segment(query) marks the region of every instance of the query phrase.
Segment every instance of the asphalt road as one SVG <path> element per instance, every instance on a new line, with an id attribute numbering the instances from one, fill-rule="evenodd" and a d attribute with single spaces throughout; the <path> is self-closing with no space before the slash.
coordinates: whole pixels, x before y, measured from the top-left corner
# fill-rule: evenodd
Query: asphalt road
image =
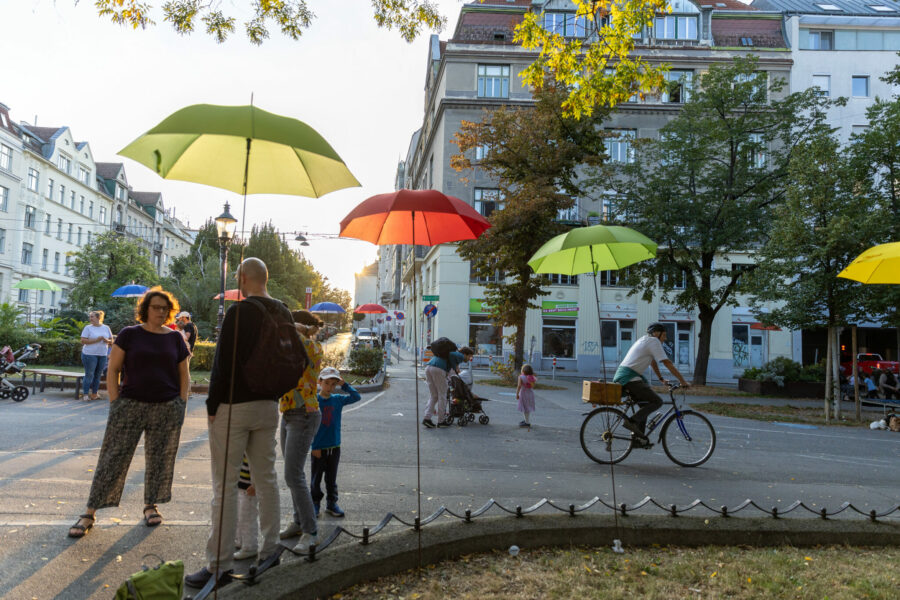
<path id="1" fill-rule="evenodd" d="M 104 429 L 108 403 L 85 404 L 59 392 L 48 392 L 19 403 L 0 401 L 0 597 L 15 599 L 110 598 L 118 585 L 139 568 L 146 553 L 184 560 L 188 572 L 200 567 L 209 523 L 210 480 L 204 396 L 191 397 L 176 467 L 173 502 L 161 507 L 165 525 L 151 530 L 141 525 L 143 448 L 139 447 L 120 508 L 101 510 L 96 527 L 81 541 L 68 540 L 65 532 L 83 509 Z M 491 424 L 427 430 L 417 425 L 413 369 L 407 360 L 390 368 L 390 386 L 381 392 L 365 394 L 361 402 L 345 410 L 341 466 L 339 471 L 340 503 L 348 515 L 343 521 L 323 516 L 319 525 L 324 533 L 336 522 L 354 531 L 377 523 L 388 511 L 411 521 L 416 514 L 417 439 L 420 447 L 422 514 L 428 515 L 442 505 L 459 512 L 480 507 L 490 498 L 507 505 L 528 507 L 546 496 L 564 505 L 584 503 L 595 496 L 612 501 L 611 469 L 588 460 L 579 446 L 578 433 L 585 409 L 580 399 L 580 382 L 569 382 L 567 391 L 537 391 L 537 410 L 531 430 L 519 428 L 513 390 L 475 384 L 477 393 L 492 400 L 484 405 Z M 900 490 L 895 473 L 900 455 L 900 434 L 863 428 L 802 428 L 711 416 L 719 438 L 713 458 L 701 468 L 683 469 L 670 462 L 660 447 L 635 452 L 615 468 L 616 502 L 633 504 L 650 495 L 664 505 L 683 505 L 699 498 L 715 506 L 735 506 L 749 497 L 763 506 L 786 507 L 796 500 L 833 510 L 846 500 L 865 510 L 890 508 L 900 503 Z M 289 521 L 289 494 L 282 485 L 282 522 Z M 421 380 L 417 390 L 422 404 L 428 387 Z"/>

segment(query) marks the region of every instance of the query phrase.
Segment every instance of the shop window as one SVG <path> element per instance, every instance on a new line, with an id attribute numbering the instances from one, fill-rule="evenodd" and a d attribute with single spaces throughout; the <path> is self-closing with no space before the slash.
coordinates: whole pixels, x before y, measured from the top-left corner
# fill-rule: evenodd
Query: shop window
<path id="1" fill-rule="evenodd" d="M 473 349 L 477 354 L 497 356 L 502 353 L 502 327 L 496 326 L 492 321 L 490 317 L 485 315 L 469 315 L 469 347 Z"/>
<path id="2" fill-rule="evenodd" d="M 575 358 L 576 327 L 576 318 L 544 317 L 542 324 L 542 353 L 544 357 Z"/>

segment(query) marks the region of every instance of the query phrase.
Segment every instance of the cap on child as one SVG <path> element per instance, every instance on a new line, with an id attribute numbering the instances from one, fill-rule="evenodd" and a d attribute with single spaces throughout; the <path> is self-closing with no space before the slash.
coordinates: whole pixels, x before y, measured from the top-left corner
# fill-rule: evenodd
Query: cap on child
<path id="1" fill-rule="evenodd" d="M 339 370 L 333 367 L 325 367 L 320 371 L 319 378 L 320 380 L 335 379 L 340 379 L 342 378 Z"/>

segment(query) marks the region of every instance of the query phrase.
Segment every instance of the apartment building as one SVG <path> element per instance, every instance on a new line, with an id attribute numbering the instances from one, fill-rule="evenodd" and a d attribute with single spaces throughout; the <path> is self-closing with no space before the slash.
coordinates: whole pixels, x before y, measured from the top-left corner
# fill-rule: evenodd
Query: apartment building
<path id="1" fill-rule="evenodd" d="M 133 238 L 146 248 L 160 274 L 166 275 L 162 238 L 165 230 L 172 239 L 169 258 L 188 252 L 191 238 L 182 224 L 166 217 L 160 193 L 135 192 L 128 184 L 122 163 L 96 162 L 88 142 L 78 141 L 68 126 L 49 127 L 13 122 L 8 106 L 0 104 L 0 301 L 17 303 L 25 309 L 28 320 L 48 318 L 66 306 L 68 293 L 74 283 L 69 267 L 73 255 L 99 235 L 111 229 Z M 62 288 L 60 292 L 12 289 L 15 283 L 28 277 L 41 277 L 54 282 Z"/>
<path id="2" fill-rule="evenodd" d="M 585 23 L 576 18 L 571 1 L 488 0 L 463 5 L 457 26 L 448 40 L 433 35 L 426 64 L 423 126 L 411 136 L 407 157 L 397 168 L 396 187 L 436 189 L 465 200 L 486 216 L 503 204 L 496 183 L 480 170 L 465 173 L 466 182 L 450 166 L 450 158 L 457 148 L 451 141 L 463 120 L 479 121 L 485 109 L 531 104 L 531 93 L 523 86 L 519 74 L 535 57 L 513 42 L 514 29 L 528 11 L 542 12 L 544 26 L 574 40 L 590 35 Z M 760 68 L 771 78 L 790 79 L 792 63 L 779 14 L 763 12 L 735 0 L 707 3 L 673 0 L 671 13 L 659 15 L 642 33 L 634 51 L 652 60 L 671 64 L 670 79 L 677 84 L 669 93 L 621 104 L 605 125 L 620 134 L 606 144 L 610 161 L 631 161 L 631 139 L 651 136 L 677 113 L 690 96 L 692 81 L 712 64 L 731 62 L 735 56 L 757 55 Z M 669 352 L 680 371 L 693 372 L 699 326 L 696 315 L 658 301 L 644 302 L 620 285 L 616 272 L 600 273 L 600 319 L 590 277 L 550 276 L 540 308 L 529 311 L 526 324 L 526 360 L 545 372 L 555 363 L 565 373 L 596 376 L 603 360 L 609 368 L 618 362 L 651 321 L 662 321 L 669 330 Z M 380 269 L 379 289 L 407 314 L 404 341 L 412 346 L 410 318 L 418 318 L 419 346 L 440 335 L 471 345 L 482 363 L 511 352 L 502 337 L 510 333 L 493 326 L 484 301 L 484 285 L 450 244 L 428 248 L 418 247 L 414 256 L 409 247 L 380 251 L 389 264 Z M 776 356 L 795 356 L 791 332 L 767 329 L 756 321 L 747 303 L 722 309 L 715 321 L 708 375 L 711 380 L 727 380 Z M 610 204 L 575 197 L 575 207 L 558 216 L 561 221 L 601 221 Z M 423 315 L 423 295 L 437 299 L 438 314 L 428 322 Z M 721 256 L 721 261 L 748 262 L 746 256 Z M 417 297 L 412 294 L 412 276 L 417 277 Z"/>

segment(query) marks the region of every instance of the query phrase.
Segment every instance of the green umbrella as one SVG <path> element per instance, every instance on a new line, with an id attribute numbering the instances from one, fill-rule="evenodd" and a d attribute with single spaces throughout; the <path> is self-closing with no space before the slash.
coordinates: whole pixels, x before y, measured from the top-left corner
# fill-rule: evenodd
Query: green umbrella
<path id="1" fill-rule="evenodd" d="M 360 185 L 333 148 L 313 129 L 303 122 L 271 113 L 253 106 L 221 106 L 201 104 L 187 107 L 174 113 L 118 153 L 133 159 L 150 168 L 164 178 L 195 182 L 225 189 L 242 194 L 279 194 L 318 197 L 336 190 Z"/>
<path id="2" fill-rule="evenodd" d="M 630 265 L 656 256 L 657 244 L 642 234 L 627 227 L 598 225 L 573 229 L 546 242 L 532 257 L 527 264 L 537 273 L 556 273 L 570 276 L 589 272 L 593 274 L 595 294 L 601 331 L 602 325 L 597 278 L 598 271 L 620 269 Z M 602 345 L 600 349 L 603 377 L 606 376 L 605 358 Z"/>
<path id="3" fill-rule="evenodd" d="M 18 289 L 32 290 L 61 291 L 61 287 L 51 281 L 41 278 L 28 278 L 20 281 L 12 286 L 13 288 Z"/>

